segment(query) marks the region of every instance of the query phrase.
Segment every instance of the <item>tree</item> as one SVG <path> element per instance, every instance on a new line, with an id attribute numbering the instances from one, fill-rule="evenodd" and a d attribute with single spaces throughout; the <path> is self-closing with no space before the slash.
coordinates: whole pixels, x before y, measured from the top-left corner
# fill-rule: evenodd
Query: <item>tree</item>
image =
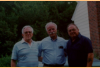
<path id="1" fill-rule="evenodd" d="M 27 25 L 31 25 L 33 27 L 34 31 L 33 40 L 37 41 L 41 41 L 44 38 L 48 36 L 46 32 L 45 27 L 46 23 L 51 22 L 49 21 L 55 22 L 58 26 L 58 35 L 66 39 L 68 39 L 67 29 L 66 28 L 68 24 L 72 22 L 71 19 L 73 13 L 76 5 L 76 2 L 72 1 L 1 1 L 0 4 L 0 28 L 1 26 L 0 31 L 0 43 L 1 47 L 0 45 L 1 51 L 0 51 L 1 53 L 0 54 L 5 55 L 7 53 L 9 55 L 11 54 L 12 48 L 16 42 L 17 42 L 22 39 L 22 38 L 21 34 L 22 35 L 21 31 L 23 26 Z"/>

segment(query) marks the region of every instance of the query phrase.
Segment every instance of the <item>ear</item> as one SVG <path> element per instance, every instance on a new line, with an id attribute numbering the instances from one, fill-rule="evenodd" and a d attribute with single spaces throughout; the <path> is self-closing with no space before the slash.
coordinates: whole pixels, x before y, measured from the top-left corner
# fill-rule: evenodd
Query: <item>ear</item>
<path id="1" fill-rule="evenodd" d="M 78 31 L 79 33 L 79 28 Z"/>
<path id="2" fill-rule="evenodd" d="M 32 35 L 33 37 L 33 32 Z"/>
<path id="3" fill-rule="evenodd" d="M 23 33 L 22 36 L 23 37 L 24 37 Z"/>

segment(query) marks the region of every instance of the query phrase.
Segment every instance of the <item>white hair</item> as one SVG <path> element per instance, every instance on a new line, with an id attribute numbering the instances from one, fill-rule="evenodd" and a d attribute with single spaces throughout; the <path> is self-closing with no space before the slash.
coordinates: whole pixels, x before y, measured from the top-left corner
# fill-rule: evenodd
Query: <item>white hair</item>
<path id="1" fill-rule="evenodd" d="M 27 25 L 22 28 L 22 33 L 23 35 L 23 30 L 28 27 L 31 28 L 33 34 L 33 28 L 29 25 Z"/>
<path id="2" fill-rule="evenodd" d="M 45 26 L 46 32 L 47 30 L 47 26 L 51 24 L 55 24 L 54 25 L 57 30 L 57 25 L 53 22 L 48 22 Z"/>

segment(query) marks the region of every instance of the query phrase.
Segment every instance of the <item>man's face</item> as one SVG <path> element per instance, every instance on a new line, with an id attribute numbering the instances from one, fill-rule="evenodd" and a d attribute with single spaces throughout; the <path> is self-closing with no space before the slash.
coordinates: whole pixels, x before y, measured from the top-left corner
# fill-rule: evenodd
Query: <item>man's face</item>
<path id="1" fill-rule="evenodd" d="M 73 38 L 77 37 L 79 33 L 79 29 L 74 25 L 70 25 L 68 28 L 68 33 L 71 38 Z"/>
<path id="2" fill-rule="evenodd" d="M 22 35 L 25 40 L 30 40 L 31 39 L 33 35 L 32 30 L 30 27 L 28 27 L 23 30 L 23 34 Z"/>
<path id="3" fill-rule="evenodd" d="M 51 24 L 47 26 L 47 32 L 50 37 L 55 37 L 57 34 L 57 30 L 54 24 Z"/>

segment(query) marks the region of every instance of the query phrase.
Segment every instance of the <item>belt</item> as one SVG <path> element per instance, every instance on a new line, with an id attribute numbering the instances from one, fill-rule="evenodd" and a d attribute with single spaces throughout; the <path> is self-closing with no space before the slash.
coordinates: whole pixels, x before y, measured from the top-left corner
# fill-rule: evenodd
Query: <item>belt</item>
<path id="1" fill-rule="evenodd" d="M 44 66 L 55 67 L 63 67 L 65 65 L 63 64 L 45 64 L 44 62 Z"/>

